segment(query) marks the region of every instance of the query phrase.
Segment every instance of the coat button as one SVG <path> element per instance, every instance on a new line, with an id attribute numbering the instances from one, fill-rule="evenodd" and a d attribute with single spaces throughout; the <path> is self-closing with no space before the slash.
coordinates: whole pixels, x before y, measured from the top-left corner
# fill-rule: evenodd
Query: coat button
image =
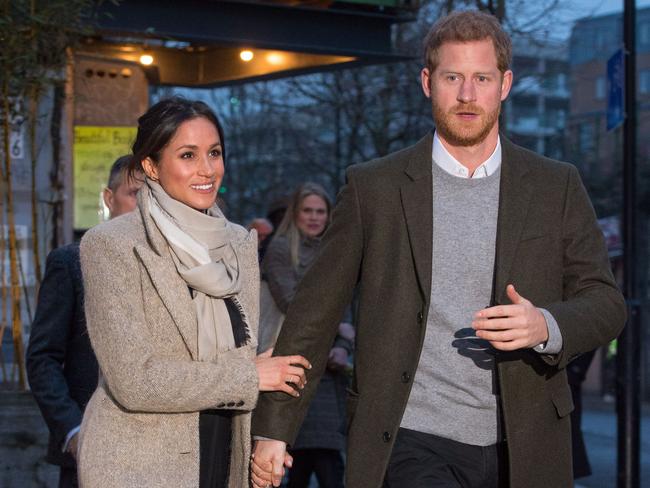
<path id="1" fill-rule="evenodd" d="M 401 379 L 402 383 L 408 383 L 410 380 L 410 374 L 407 372 L 403 372 L 401 376 Z"/>
<path id="2" fill-rule="evenodd" d="M 217 406 L 217 408 L 224 408 L 226 406 L 225 403 L 219 403 Z"/>
<path id="3" fill-rule="evenodd" d="M 423 317 L 424 319 L 423 313 L 420 311 L 417 316 L 417 321 L 420 325 L 423 321 Z"/>
<path id="4" fill-rule="evenodd" d="M 241 400 L 237 402 L 236 406 L 239 407 L 243 406 L 246 403 L 242 400 Z"/>
<path id="5" fill-rule="evenodd" d="M 383 441 L 387 443 L 390 441 L 392 436 L 391 435 L 389 432 L 384 432 L 382 436 Z"/>
<path id="6" fill-rule="evenodd" d="M 235 402 L 228 402 L 227 405 L 229 407 L 233 407 L 235 406 Z"/>

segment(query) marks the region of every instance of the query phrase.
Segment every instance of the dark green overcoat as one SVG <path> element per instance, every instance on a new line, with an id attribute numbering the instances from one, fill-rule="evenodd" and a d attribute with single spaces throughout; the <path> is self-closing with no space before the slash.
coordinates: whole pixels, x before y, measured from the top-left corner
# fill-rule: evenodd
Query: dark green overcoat
<path id="1" fill-rule="evenodd" d="M 281 393 L 262 394 L 253 418 L 253 434 L 292 443 L 326 363 L 329 345 L 333 342 L 339 320 L 359 283 L 359 314 L 355 358 L 355 374 L 348 403 L 347 488 L 377 488 L 381 485 L 417 367 L 426 328 L 432 278 L 432 133 L 412 147 L 376 160 L 350 167 L 318 258 L 304 278 L 291 305 L 274 352 L 278 355 L 302 354 L 312 362 L 306 389 L 298 400 Z M 520 294 L 537 306 L 547 308 L 557 320 L 564 341 L 561 354 L 547 357 L 529 349 L 497 354 L 500 401 L 508 449 L 511 488 L 572 488 L 570 418 L 573 405 L 564 367 L 574 357 L 608 343 L 621 331 L 625 320 L 625 304 L 611 274 L 603 236 L 577 170 L 571 165 L 550 160 L 517 146 L 502 136 L 502 159 L 493 302 L 507 304 L 506 285 L 512 282 Z"/>

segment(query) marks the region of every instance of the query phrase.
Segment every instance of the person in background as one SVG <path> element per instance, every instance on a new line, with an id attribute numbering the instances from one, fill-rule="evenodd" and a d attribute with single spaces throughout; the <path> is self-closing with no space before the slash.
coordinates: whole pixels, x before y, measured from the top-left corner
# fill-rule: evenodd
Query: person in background
<path id="1" fill-rule="evenodd" d="M 565 371 L 572 358 L 610 342 L 624 328 L 627 306 L 613 278 L 603 235 L 576 167 L 548 159 L 516 145 L 499 133 L 499 113 L 513 83 L 511 39 L 495 17 L 478 11 L 457 11 L 437 20 L 426 37 L 420 87 L 430 102 L 436 129 L 409 148 L 350 167 L 319 254 L 297 288 L 273 354 L 302 354 L 313 363 L 304 392 L 298 399 L 275 393 L 260 395 L 252 428 L 256 439 L 252 478 L 255 486 L 279 485 L 287 444 L 291 445 L 328 362 L 329 347 L 344 309 L 358 288 L 359 300 L 354 371 L 348 405 L 349 422 L 346 467 L 346 488 L 429 488 L 435 486 L 466 488 L 565 488 L 573 485 L 570 412 L 574 409 Z"/>
<path id="2" fill-rule="evenodd" d="M 139 118 L 130 171 L 143 171 L 146 177 L 134 212 L 95 227 L 85 234 L 80 247 L 88 333 L 100 367 L 100 381 L 85 411 L 79 436 L 78 471 L 82 488 L 166 487 L 183 488 L 247 488 L 250 453 L 250 415 L 260 391 L 279 390 L 295 396 L 304 385 L 304 369 L 310 365 L 303 357 L 255 357 L 259 300 L 257 241 L 247 230 L 227 220 L 215 202 L 225 172 L 225 145 L 222 128 L 214 112 L 204 103 L 176 97 L 159 101 Z"/>
<path id="3" fill-rule="evenodd" d="M 566 369 L 568 382 L 570 387 L 574 405 L 574 409 L 571 414 L 572 453 L 573 465 L 573 478 L 577 479 L 590 476 L 592 472 L 582 430 L 582 383 L 586 380 L 587 373 L 595 355 L 596 351 L 589 351 L 570 362 Z"/>
<path id="4" fill-rule="evenodd" d="M 274 227 L 268 219 L 264 218 L 255 218 L 248 224 L 247 229 L 250 230 L 254 229 L 257 231 L 258 243 L 258 249 L 259 261 L 261 262 L 264 256 L 263 255 L 262 250 L 266 248 L 265 243 L 274 230 Z"/>
<path id="5" fill-rule="evenodd" d="M 353 330 L 350 324 L 351 319 L 347 315 L 339 327 L 345 330 L 339 332 L 330 349 L 327 366 L 296 440 L 289 451 L 293 458 L 293 463 L 289 471 L 287 488 L 307 488 L 312 474 L 315 473 L 320 488 L 343 488 L 344 466 L 342 454 L 345 443 L 344 431 L 346 388 L 348 383 L 345 371 L 353 347 Z M 286 313 L 303 276 L 314 260 L 319 250 L 321 237 L 330 222 L 331 201 L 325 190 L 315 183 L 303 183 L 295 191 L 278 229 L 268 247 L 262 266 L 262 275 L 279 310 Z M 351 329 L 352 337 L 343 337 Z"/>
<path id="6" fill-rule="evenodd" d="M 43 280 L 39 292 L 39 298 L 29 340 L 26 358 L 27 371 L 32 393 L 46 421 L 50 434 L 47 459 L 53 464 L 60 466 L 59 487 L 77 487 L 76 456 L 78 433 L 84 409 L 97 385 L 98 373 L 97 361 L 91 347 L 86 328 L 86 322 L 83 306 L 83 287 L 79 255 L 79 244 L 75 243 L 55 249 L 48 256 Z M 111 218 L 130 212 L 136 208 L 136 195 L 144 181 L 141 172 L 129 178 L 128 171 L 130 156 L 122 156 L 115 161 L 110 170 L 108 184 L 103 193 L 104 201 L 110 212 Z"/>

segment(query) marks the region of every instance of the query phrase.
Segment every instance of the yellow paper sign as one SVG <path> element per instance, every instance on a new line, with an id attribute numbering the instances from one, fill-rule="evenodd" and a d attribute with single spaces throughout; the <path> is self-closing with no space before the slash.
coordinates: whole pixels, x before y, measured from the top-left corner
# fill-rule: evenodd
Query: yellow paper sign
<path id="1" fill-rule="evenodd" d="M 103 213 L 102 192 L 107 185 L 110 169 L 115 160 L 122 155 L 130 154 L 132 145 L 137 131 L 137 127 L 117 127 L 75 126 L 74 133 L 73 156 L 74 160 L 74 229 L 88 229 L 101 222 Z"/>

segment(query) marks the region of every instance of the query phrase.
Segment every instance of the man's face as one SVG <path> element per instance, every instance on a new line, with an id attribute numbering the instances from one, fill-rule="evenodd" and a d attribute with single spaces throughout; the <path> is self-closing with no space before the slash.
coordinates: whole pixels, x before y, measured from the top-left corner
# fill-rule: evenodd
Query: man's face
<path id="1" fill-rule="evenodd" d="M 126 174 L 122 176 L 122 181 L 114 191 L 108 188 L 104 189 L 104 202 L 109 209 L 111 218 L 133 211 L 137 205 L 137 200 L 136 196 L 144 181 L 144 176 L 140 174 L 136 173 L 133 178 L 129 178 Z"/>
<path id="2" fill-rule="evenodd" d="M 497 67 L 497 58 L 493 43 L 490 39 L 478 41 L 444 43 L 438 50 L 438 65 L 432 73 L 425 67 L 421 74 L 422 87 L 426 96 L 431 99 L 434 120 L 439 137 L 452 146 L 477 146 L 489 136 L 498 134 L 498 119 L 501 103 L 508 95 L 512 81 L 512 72 L 508 70 L 502 74 Z"/>

